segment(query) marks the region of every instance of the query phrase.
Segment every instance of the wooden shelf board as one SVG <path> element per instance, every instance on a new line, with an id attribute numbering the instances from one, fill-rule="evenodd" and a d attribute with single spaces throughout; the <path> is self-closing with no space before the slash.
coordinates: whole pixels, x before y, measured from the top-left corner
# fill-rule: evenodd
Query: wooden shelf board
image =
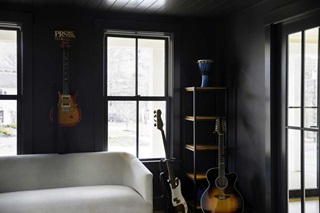
<path id="1" fill-rule="evenodd" d="M 189 92 L 194 91 L 208 91 L 221 90 L 225 90 L 228 88 L 224 87 L 186 87 L 185 90 L 187 91 L 191 91 Z"/>
<path id="2" fill-rule="evenodd" d="M 196 150 L 201 151 L 217 150 L 218 150 L 218 145 L 196 145 Z M 188 144 L 187 145 L 186 143 L 185 148 L 189 150 L 194 151 L 195 149 L 194 145 Z"/>
<path id="3" fill-rule="evenodd" d="M 214 120 L 220 117 L 218 116 L 196 116 L 196 120 L 203 120 L 203 121 L 207 120 L 211 121 L 209 120 Z M 194 116 L 186 116 L 185 119 L 190 121 L 194 121 L 194 119 L 195 121 Z"/>
<path id="4" fill-rule="evenodd" d="M 205 180 L 206 178 L 206 172 L 200 172 L 196 174 L 196 179 L 199 180 Z M 194 173 L 189 172 L 185 174 L 187 175 L 186 176 L 192 180 L 194 180 Z"/>

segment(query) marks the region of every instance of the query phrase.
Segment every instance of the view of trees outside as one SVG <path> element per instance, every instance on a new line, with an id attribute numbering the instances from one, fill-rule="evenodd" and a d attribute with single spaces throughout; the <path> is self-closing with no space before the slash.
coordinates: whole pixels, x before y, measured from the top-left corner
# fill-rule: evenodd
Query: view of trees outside
<path id="1" fill-rule="evenodd" d="M 315 28 L 305 31 L 305 48 L 303 57 L 301 45 L 302 43 L 302 32 L 295 33 L 289 35 L 288 62 L 288 126 L 301 127 L 301 97 L 302 86 L 301 83 L 301 74 L 302 56 L 304 59 L 304 125 L 307 128 L 319 128 L 317 121 L 318 116 L 317 112 L 318 94 L 318 28 Z M 301 130 L 288 129 L 288 157 L 289 179 L 289 189 L 301 189 Z M 319 153 L 318 146 L 318 133 L 313 131 L 304 131 L 305 167 L 305 188 L 317 188 L 317 168 L 318 166 L 317 161 Z"/>
<path id="2" fill-rule="evenodd" d="M 135 97 L 136 94 L 142 97 L 146 97 L 165 96 L 165 91 L 164 87 L 165 85 L 165 44 L 163 40 L 145 39 L 138 39 L 137 59 L 136 56 L 136 38 L 108 37 L 108 49 L 107 53 L 108 57 L 107 70 L 107 95 L 115 97 Z M 157 101 L 147 100 L 145 101 L 130 100 L 108 101 L 108 151 L 126 151 L 136 155 L 137 149 L 139 149 L 139 158 L 159 158 L 164 157 L 164 149 L 161 134 L 154 126 L 154 122 L 153 111 L 160 108 L 163 112 L 163 120 L 165 117 L 166 102 L 162 101 Z M 138 61 L 136 69 L 136 59 Z M 139 113 L 137 121 L 137 112 Z"/>
<path id="3" fill-rule="evenodd" d="M 0 30 L 0 95 L 17 95 L 17 38 L 16 31 L 12 30 Z M 0 155 L 17 155 L 17 137 L 17 104 L 16 100 L 0 100 Z"/>

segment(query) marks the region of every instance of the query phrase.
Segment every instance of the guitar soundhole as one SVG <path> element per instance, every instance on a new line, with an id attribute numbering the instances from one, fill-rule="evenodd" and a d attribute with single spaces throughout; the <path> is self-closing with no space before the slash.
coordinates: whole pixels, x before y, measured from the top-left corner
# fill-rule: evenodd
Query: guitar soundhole
<path id="1" fill-rule="evenodd" d="M 215 181 L 216 186 L 219 188 L 223 189 L 227 187 L 228 185 L 228 181 L 226 177 L 217 177 Z"/>

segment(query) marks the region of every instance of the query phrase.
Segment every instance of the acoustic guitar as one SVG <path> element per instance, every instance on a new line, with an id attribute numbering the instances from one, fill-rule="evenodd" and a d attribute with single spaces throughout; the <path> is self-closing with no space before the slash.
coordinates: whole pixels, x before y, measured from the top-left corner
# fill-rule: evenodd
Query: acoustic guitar
<path id="1" fill-rule="evenodd" d="M 166 158 L 165 160 L 168 172 L 168 178 L 167 183 L 169 184 L 170 192 L 170 199 L 175 212 L 178 213 L 187 213 L 188 211 L 188 207 L 186 202 L 181 192 L 181 183 L 179 178 L 174 176 L 174 174 L 171 163 L 170 159 L 167 154 L 166 147 L 166 139 L 163 128 L 163 122 L 161 118 L 162 111 L 159 109 L 154 112 L 155 122 L 154 126 L 158 128 L 157 129 L 161 131 L 163 142 L 165 149 L 165 154 Z M 159 175 L 161 176 L 159 177 L 165 177 L 163 173 Z"/>
<path id="2" fill-rule="evenodd" d="M 218 168 L 212 168 L 207 171 L 206 176 L 209 186 L 202 195 L 200 204 L 202 209 L 203 213 L 242 213 L 244 208 L 244 204 L 242 196 L 236 188 L 237 174 L 233 173 L 226 174 L 225 171 L 224 141 L 224 134 L 226 131 L 226 121 L 221 117 L 216 119 L 215 132 L 219 135 L 218 142 Z"/>
<path id="3" fill-rule="evenodd" d="M 63 127 L 67 127 L 75 125 L 81 120 L 81 111 L 79 105 L 76 103 L 77 93 L 73 94 L 69 94 L 69 50 L 71 46 L 69 40 L 75 37 L 73 31 L 55 31 L 55 39 L 61 41 L 60 46 L 63 51 L 63 88 L 62 93 L 58 91 L 59 97 L 57 108 L 57 121 L 59 125 Z M 52 107 L 50 113 L 50 119 L 53 123 L 54 110 L 55 112 L 54 107 Z"/>

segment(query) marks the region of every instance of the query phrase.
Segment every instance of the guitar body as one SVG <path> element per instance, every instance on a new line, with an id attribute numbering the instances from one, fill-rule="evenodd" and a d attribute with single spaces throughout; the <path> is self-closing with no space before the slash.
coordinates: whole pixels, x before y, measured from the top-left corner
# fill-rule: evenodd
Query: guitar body
<path id="1" fill-rule="evenodd" d="M 57 116 L 57 121 L 60 126 L 67 127 L 72 126 L 78 123 L 81 119 L 81 111 L 77 103 L 76 102 L 77 93 L 73 95 L 67 95 L 61 94 L 59 91 L 59 100 L 57 108 L 58 115 Z M 54 109 L 52 108 L 50 112 L 50 117 L 51 121 L 53 121 Z"/>
<path id="2" fill-rule="evenodd" d="M 209 184 L 208 188 L 206 190 L 203 194 L 201 198 L 201 206 L 204 213 L 243 213 L 244 204 L 243 199 L 241 195 L 236 188 L 235 185 L 237 178 L 237 173 L 232 173 L 226 174 L 224 180 L 222 181 L 224 186 L 222 187 L 218 187 L 219 183 L 219 172 L 218 168 L 212 168 L 207 171 L 207 180 Z"/>
<path id="3" fill-rule="evenodd" d="M 177 177 L 175 180 L 176 186 L 177 187 L 173 188 L 170 182 L 166 177 L 163 171 L 160 175 L 160 179 L 166 190 L 167 195 L 168 195 L 172 205 L 169 206 L 170 210 L 170 212 L 179 213 L 188 213 L 188 207 L 184 198 L 181 191 L 181 183 L 179 179 Z"/>
<path id="4" fill-rule="evenodd" d="M 176 185 L 176 186 L 174 189 L 169 181 L 169 183 L 171 191 L 171 200 L 173 207 L 174 205 L 175 211 L 177 213 L 186 213 L 188 212 L 188 208 L 185 200 L 182 194 L 181 189 L 181 183 L 179 179 L 177 178 L 175 179 Z"/>

